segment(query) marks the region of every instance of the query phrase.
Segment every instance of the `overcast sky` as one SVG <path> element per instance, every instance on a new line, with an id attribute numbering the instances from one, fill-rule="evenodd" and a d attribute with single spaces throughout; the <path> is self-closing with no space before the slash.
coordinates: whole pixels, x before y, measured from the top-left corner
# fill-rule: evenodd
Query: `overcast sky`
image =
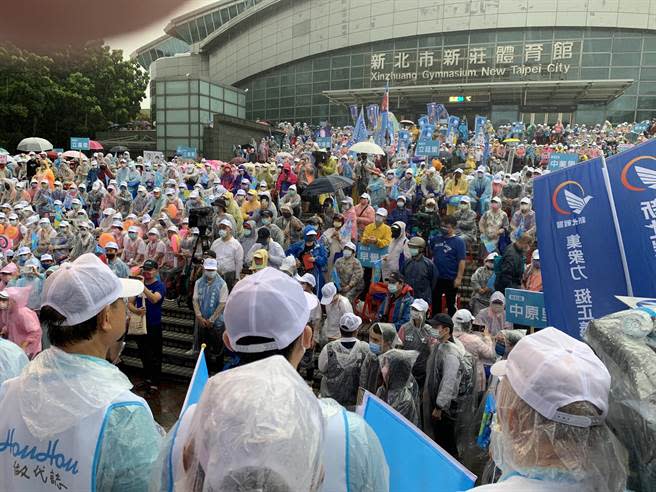
<path id="1" fill-rule="evenodd" d="M 127 33 L 121 36 L 111 38 L 106 40 L 107 44 L 116 49 L 122 49 L 127 58 L 136 49 L 157 38 L 164 34 L 164 28 L 172 18 L 176 17 L 196 9 L 216 2 L 218 0 L 188 0 L 180 2 L 180 7 L 170 16 L 160 19 L 138 31 Z"/>

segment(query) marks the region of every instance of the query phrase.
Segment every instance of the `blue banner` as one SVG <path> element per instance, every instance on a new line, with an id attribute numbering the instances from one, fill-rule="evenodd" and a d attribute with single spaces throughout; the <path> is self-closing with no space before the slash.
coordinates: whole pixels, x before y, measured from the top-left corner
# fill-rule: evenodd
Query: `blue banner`
<path id="1" fill-rule="evenodd" d="M 370 268 L 374 267 L 374 263 L 380 261 L 388 252 L 388 248 L 379 248 L 372 245 L 363 244 L 359 244 L 357 251 L 357 257 L 363 267 Z"/>
<path id="2" fill-rule="evenodd" d="M 380 113 L 379 104 L 371 104 L 367 106 L 367 117 L 371 128 L 374 129 L 378 126 L 378 118 Z"/>
<path id="3" fill-rule="evenodd" d="M 550 171 L 554 171 L 575 165 L 577 164 L 579 159 L 578 154 L 574 153 L 557 153 L 555 152 L 550 154 L 548 168 Z"/>
<path id="4" fill-rule="evenodd" d="M 398 141 L 397 156 L 402 156 L 400 155 L 407 156 L 407 151 L 410 145 L 410 132 L 407 130 L 399 130 L 398 135 Z"/>
<path id="5" fill-rule="evenodd" d="M 460 119 L 456 116 L 449 116 L 448 121 L 448 129 L 447 134 L 450 139 L 454 135 L 455 135 L 458 129 L 460 123 Z"/>
<path id="6" fill-rule="evenodd" d="M 359 112 L 358 111 L 358 105 L 350 105 L 349 108 L 350 114 L 353 121 L 355 123 L 357 120 Z"/>
<path id="7" fill-rule="evenodd" d="M 534 199 L 545 305 L 549 324 L 577 338 L 581 339 L 581 330 L 586 327 L 589 321 L 623 309 L 623 305 L 616 299 L 614 295 L 626 295 L 627 289 L 610 203 L 606 192 L 601 159 L 595 159 L 534 179 Z"/>
<path id="8" fill-rule="evenodd" d="M 416 427 L 383 401 L 369 393 L 366 392 L 362 407 L 357 410 L 376 433 L 384 452 L 389 468 L 389 492 L 426 491 L 454 492 L 471 490 L 477 477 L 461 464 Z"/>
<path id="9" fill-rule="evenodd" d="M 543 293 L 517 289 L 509 289 L 505 289 L 506 304 L 505 308 L 506 312 L 506 321 L 511 323 L 534 327 L 535 328 L 544 328 L 548 326 L 547 321 L 547 317 Z"/>
<path id="10" fill-rule="evenodd" d="M 367 140 L 369 135 L 367 129 L 364 114 L 364 110 L 361 110 L 357 119 L 356 124 L 353 131 L 353 143 L 356 143 Z"/>
<path id="11" fill-rule="evenodd" d="M 634 297 L 656 297 L 656 140 L 649 140 L 622 153 L 608 158 L 606 162 L 624 246 Z"/>
<path id="12" fill-rule="evenodd" d="M 440 142 L 436 140 L 422 139 L 418 141 L 415 151 L 415 156 L 436 156 L 439 154 L 440 146 Z"/>
<path id="13" fill-rule="evenodd" d="M 78 150 L 76 151 L 85 150 L 89 150 L 90 140 L 89 138 L 75 137 L 70 137 L 70 146 L 71 150 Z"/>
<path id="14" fill-rule="evenodd" d="M 180 414 L 180 418 L 190 406 L 195 404 L 199 401 L 205 386 L 207 383 L 209 378 L 208 369 L 204 352 L 205 348 L 205 344 L 203 344 L 200 351 L 192 377 L 188 389 Z"/>
<path id="15" fill-rule="evenodd" d="M 178 146 L 176 150 L 176 154 L 184 158 L 193 159 L 195 159 L 197 155 L 197 149 L 194 147 L 190 147 Z"/>
<path id="16" fill-rule="evenodd" d="M 477 137 L 481 132 L 485 132 L 485 127 L 487 120 L 488 119 L 484 116 L 477 115 L 475 118 L 475 126 L 474 133 Z"/>
<path id="17" fill-rule="evenodd" d="M 444 123 L 448 122 L 449 114 L 447 110 L 443 104 L 437 104 L 435 109 L 437 117 L 437 122 L 440 123 Z"/>
<path id="18" fill-rule="evenodd" d="M 432 103 L 427 103 L 427 116 L 430 124 L 431 123 L 437 123 L 437 103 L 431 102 Z"/>

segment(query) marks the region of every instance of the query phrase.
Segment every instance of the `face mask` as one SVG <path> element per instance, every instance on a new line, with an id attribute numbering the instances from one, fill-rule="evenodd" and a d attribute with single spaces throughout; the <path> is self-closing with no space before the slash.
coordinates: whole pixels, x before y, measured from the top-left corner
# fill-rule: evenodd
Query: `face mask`
<path id="1" fill-rule="evenodd" d="M 264 225 L 269 225 L 271 224 L 271 220 L 269 219 L 262 219 L 263 226 Z"/>
<path id="2" fill-rule="evenodd" d="M 351 250 L 347 249 L 343 251 L 343 255 L 345 258 L 349 258 L 352 257 L 353 252 Z"/>
<path id="3" fill-rule="evenodd" d="M 494 266 L 495 265 L 491 262 L 487 262 L 486 261 L 485 266 L 488 270 L 493 270 Z"/>
<path id="4" fill-rule="evenodd" d="M 501 304 L 496 303 L 492 303 L 491 306 L 492 311 L 497 314 L 499 314 L 503 312 L 504 308 L 505 307 Z"/>
<path id="5" fill-rule="evenodd" d="M 405 204 L 405 202 L 401 201 L 397 201 L 397 207 L 400 208 L 404 208 Z"/>
<path id="6" fill-rule="evenodd" d="M 297 192 L 294 190 L 288 190 L 288 193 L 289 195 L 293 195 Z"/>
<path id="7" fill-rule="evenodd" d="M 10 224 L 15 226 L 17 223 L 17 221 L 13 219 L 9 221 Z"/>
<path id="8" fill-rule="evenodd" d="M 215 271 L 210 270 L 206 270 L 204 271 L 204 275 L 207 279 L 211 280 L 216 278 L 217 276 L 217 272 Z"/>
<path id="9" fill-rule="evenodd" d="M 333 227 L 337 229 L 341 228 L 342 227 L 342 223 L 338 221 L 334 221 L 333 223 Z"/>
<path id="10" fill-rule="evenodd" d="M 469 204 L 465 202 L 464 202 L 460 204 L 460 208 L 462 209 L 466 209 L 469 208 Z"/>
<path id="11" fill-rule="evenodd" d="M 224 229 L 220 229 L 222 230 L 219 230 L 219 237 L 224 238 L 226 237 L 227 233 L 228 232 Z"/>
<path id="12" fill-rule="evenodd" d="M 500 342 L 496 342 L 495 347 L 495 351 L 498 356 L 502 357 L 504 356 L 506 351 L 506 347 L 504 343 Z"/>
<path id="13" fill-rule="evenodd" d="M 282 216 L 287 219 L 291 218 L 292 213 L 283 213 Z"/>
<path id="14" fill-rule="evenodd" d="M 391 229 L 392 234 L 392 238 L 396 238 L 400 237 L 400 232 L 401 232 L 399 228 L 395 227 Z"/>
<path id="15" fill-rule="evenodd" d="M 394 284 L 388 284 L 388 291 L 393 294 L 397 292 L 398 290 L 398 284 L 392 283 Z"/>
<path id="16" fill-rule="evenodd" d="M 265 266 L 262 262 L 262 264 L 257 264 L 257 262 L 254 266 L 256 267 L 254 268 L 256 271 L 261 270 L 265 268 Z"/>
<path id="17" fill-rule="evenodd" d="M 384 220 L 383 217 L 377 216 L 376 215 L 375 222 L 377 225 L 381 225 L 382 224 Z"/>
<path id="18" fill-rule="evenodd" d="M 129 233 L 128 236 L 131 240 L 135 240 L 137 237 L 137 233 Z"/>
<path id="19" fill-rule="evenodd" d="M 411 316 L 411 320 L 420 322 L 423 321 L 423 315 L 421 312 L 412 310 L 410 316 Z"/>
<path id="20" fill-rule="evenodd" d="M 497 202 L 492 202 L 490 206 L 492 210 L 496 211 L 499 210 L 500 206 Z"/>
<path id="21" fill-rule="evenodd" d="M 411 256 L 415 257 L 416 256 L 420 253 L 420 250 L 416 248 L 409 248 L 409 249 Z"/>
<path id="22" fill-rule="evenodd" d="M 435 211 L 435 209 L 433 208 L 426 208 L 426 212 L 429 213 L 434 213 Z"/>
<path id="23" fill-rule="evenodd" d="M 369 347 L 372 353 L 376 354 L 377 355 L 381 353 L 381 349 L 380 345 L 372 342 L 369 342 Z"/>
<path id="24" fill-rule="evenodd" d="M 21 266 L 25 265 L 27 259 L 28 258 L 20 257 L 18 259 L 18 264 Z"/>

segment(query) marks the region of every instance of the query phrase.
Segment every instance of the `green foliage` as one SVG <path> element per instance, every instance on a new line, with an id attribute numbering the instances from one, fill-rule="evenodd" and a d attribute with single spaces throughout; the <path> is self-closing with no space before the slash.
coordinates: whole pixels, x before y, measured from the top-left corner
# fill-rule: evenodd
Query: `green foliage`
<path id="1" fill-rule="evenodd" d="M 70 136 L 94 137 L 96 131 L 106 129 L 110 123 L 124 124 L 138 116 L 148 82 L 148 76 L 134 61 L 124 61 L 122 51 L 97 44 L 79 48 L 69 48 L 44 57 L 9 45 L 0 45 L 0 146 L 13 150 L 22 138 L 29 136 L 41 136 L 50 140 L 57 147 L 68 148 Z"/>

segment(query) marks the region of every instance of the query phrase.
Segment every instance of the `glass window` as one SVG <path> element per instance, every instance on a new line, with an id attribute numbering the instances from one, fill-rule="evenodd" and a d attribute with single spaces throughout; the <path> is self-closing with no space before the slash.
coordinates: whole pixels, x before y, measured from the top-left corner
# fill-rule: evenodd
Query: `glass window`
<path id="1" fill-rule="evenodd" d="M 308 118 L 311 117 L 311 108 L 310 106 L 302 107 L 298 107 L 297 105 L 295 113 L 296 115 L 296 119 Z"/>
<path id="2" fill-rule="evenodd" d="M 297 64 L 296 65 L 296 72 L 302 72 L 311 71 L 313 67 L 312 60 L 306 60 Z"/>
<path id="3" fill-rule="evenodd" d="M 210 109 L 212 113 L 222 113 L 223 111 L 223 101 L 220 101 L 215 99 L 211 99 L 210 104 Z"/>
<path id="4" fill-rule="evenodd" d="M 469 32 L 460 32 L 458 33 L 451 33 L 446 35 L 445 41 L 445 45 L 467 45 L 469 42 Z"/>
<path id="5" fill-rule="evenodd" d="M 636 106 L 636 96 L 620 96 L 620 97 L 610 102 L 608 106 L 609 110 L 634 110 Z"/>
<path id="6" fill-rule="evenodd" d="M 329 108 L 328 104 L 324 104 L 324 105 L 313 106 L 312 111 L 312 115 L 315 117 L 327 117 L 329 113 Z"/>
<path id="7" fill-rule="evenodd" d="M 583 42 L 583 52 L 611 52 L 612 38 L 607 38 L 605 39 L 585 39 Z"/>
<path id="8" fill-rule="evenodd" d="M 210 93 L 211 97 L 219 99 L 223 98 L 222 97 L 222 88 L 219 86 L 212 84 L 210 86 Z"/>
<path id="9" fill-rule="evenodd" d="M 203 39 L 207 37 L 208 33 L 208 31 L 204 21 L 204 17 L 197 19 L 198 30 L 200 35 L 200 39 Z"/>
<path id="10" fill-rule="evenodd" d="M 213 21 L 216 29 L 217 28 L 222 24 L 219 11 L 216 11 L 212 13 Z"/>
<path id="11" fill-rule="evenodd" d="M 190 136 L 193 137 L 199 137 L 200 135 L 200 126 L 195 124 L 194 125 L 190 125 Z"/>
<path id="12" fill-rule="evenodd" d="M 289 73 L 285 73 L 280 75 L 280 84 L 281 86 L 285 86 L 292 85 L 294 82 L 294 73 L 295 72 L 291 71 Z"/>
<path id="13" fill-rule="evenodd" d="M 640 82 L 640 84 L 639 91 L 641 95 L 656 95 L 656 82 Z"/>
<path id="14" fill-rule="evenodd" d="M 238 113 L 237 109 L 238 109 L 237 105 L 228 103 L 226 103 L 225 106 L 224 111 L 226 115 L 236 117 Z"/>
<path id="15" fill-rule="evenodd" d="M 296 85 L 296 94 L 298 95 L 307 94 L 311 94 L 312 92 L 312 85 L 310 84 L 304 84 L 300 85 Z"/>
<path id="16" fill-rule="evenodd" d="M 266 101 L 266 108 L 267 110 L 277 108 L 279 107 L 279 99 L 272 99 Z"/>
<path id="17" fill-rule="evenodd" d="M 314 94 L 312 97 L 312 104 L 314 105 L 318 105 L 325 104 L 328 102 L 327 101 L 326 97 L 321 94 Z"/>
<path id="18" fill-rule="evenodd" d="M 349 80 L 333 80 L 330 85 L 332 91 L 333 90 L 339 90 L 348 89 L 349 87 Z"/>
<path id="19" fill-rule="evenodd" d="M 351 67 L 351 73 L 350 78 L 352 79 L 356 79 L 361 78 L 365 76 L 365 67 Z"/>
<path id="20" fill-rule="evenodd" d="M 200 94 L 205 95 L 209 95 L 210 93 L 209 83 L 201 80 L 200 83 Z"/>
<path id="21" fill-rule="evenodd" d="M 614 53 L 612 59 L 612 66 L 640 66 L 641 53 Z"/>
<path id="22" fill-rule="evenodd" d="M 165 91 L 165 84 L 161 82 L 157 83 L 154 80 L 152 83 L 155 87 L 156 91 L 154 92 L 159 95 L 163 95 Z"/>
<path id="23" fill-rule="evenodd" d="M 610 79 L 635 79 L 633 80 L 639 79 L 640 67 L 631 68 L 627 67 L 622 68 L 611 68 L 610 75 Z"/>
<path id="24" fill-rule="evenodd" d="M 495 31 L 478 31 L 476 32 L 470 32 L 469 41 L 470 44 L 494 43 L 496 35 Z"/>
<path id="25" fill-rule="evenodd" d="M 234 91 L 226 88 L 224 91 L 224 97 L 227 102 L 233 103 L 237 104 L 237 93 Z"/>
<path id="26" fill-rule="evenodd" d="M 410 38 L 398 39 L 395 40 L 394 45 L 395 49 L 400 50 L 415 49 L 417 46 L 417 37 L 411 37 Z"/>
<path id="27" fill-rule="evenodd" d="M 656 51 L 656 36 L 650 35 L 645 35 L 644 40 L 643 50 L 646 51 Z"/>
<path id="28" fill-rule="evenodd" d="M 583 54 L 581 64 L 583 67 L 590 66 L 594 66 L 601 67 L 610 65 L 610 54 L 606 53 L 597 53 L 593 54 Z"/>
<path id="29" fill-rule="evenodd" d="M 266 119 L 270 121 L 274 121 L 279 119 L 279 109 L 275 108 L 277 109 L 267 110 L 266 113 Z"/>
<path id="30" fill-rule="evenodd" d="M 649 120 L 654 117 L 654 113 L 653 109 L 648 111 L 637 111 L 637 116 L 635 120 L 636 121 L 640 121 Z"/>
<path id="31" fill-rule="evenodd" d="M 303 73 L 296 73 L 296 84 L 300 84 L 309 83 L 312 81 L 312 72 L 305 72 Z"/>
<path id="32" fill-rule="evenodd" d="M 296 103 L 296 98 L 294 97 L 284 97 L 280 98 L 280 106 L 283 107 L 294 107 Z"/>
<path id="33" fill-rule="evenodd" d="M 332 80 L 340 80 L 349 79 L 350 77 L 350 69 L 348 68 L 341 68 L 339 69 L 333 69 L 331 73 Z M 315 81 L 317 80 L 315 77 Z"/>
<path id="34" fill-rule="evenodd" d="M 240 93 L 238 95 L 238 105 L 243 106 L 247 105 L 246 104 L 246 94 Z"/>
<path id="35" fill-rule="evenodd" d="M 200 149 L 200 139 L 196 138 L 193 138 L 189 140 L 189 145 L 194 148 L 199 149 Z"/>
<path id="36" fill-rule="evenodd" d="M 638 108 L 642 110 L 647 109 L 656 109 L 656 97 L 652 96 L 640 96 L 642 97 L 638 97 Z"/>
<path id="37" fill-rule="evenodd" d="M 166 90 L 167 94 L 183 94 L 189 91 L 188 85 L 188 81 L 184 80 L 185 81 L 166 81 Z"/>
<path id="38" fill-rule="evenodd" d="M 293 119 L 294 117 L 294 108 L 281 108 L 280 111 L 280 118 L 283 119 Z"/>
<path id="39" fill-rule="evenodd" d="M 642 65 L 645 66 L 655 66 L 656 64 L 656 53 L 643 53 L 642 58 Z"/>
<path id="40" fill-rule="evenodd" d="M 641 72 L 641 76 L 640 79 L 643 80 L 648 80 L 652 81 L 656 80 L 656 68 L 642 68 Z"/>
<path id="41" fill-rule="evenodd" d="M 420 48 L 427 47 L 442 47 L 442 35 L 438 34 L 436 35 L 420 36 L 418 40 L 418 44 Z"/>
<path id="42" fill-rule="evenodd" d="M 355 54 L 351 55 L 351 67 L 356 66 L 361 66 L 365 65 L 365 55 L 363 54 Z"/>
<path id="43" fill-rule="evenodd" d="M 526 31 L 525 39 L 527 42 L 532 41 L 551 40 L 553 37 L 553 28 L 528 28 Z"/>
<path id="44" fill-rule="evenodd" d="M 317 94 L 323 91 L 328 90 L 329 90 L 330 86 L 329 82 L 324 82 L 326 83 L 317 83 L 313 84 L 313 93 Z"/>
<path id="45" fill-rule="evenodd" d="M 357 79 L 352 79 L 350 82 L 350 88 L 354 89 L 363 88 L 364 86 L 364 80 L 361 78 Z"/>
<path id="46" fill-rule="evenodd" d="M 613 52 L 636 52 L 641 51 L 642 47 L 642 38 L 615 38 L 613 41 Z"/>
<path id="47" fill-rule="evenodd" d="M 266 91 L 266 95 L 267 99 L 274 98 L 278 98 L 280 95 L 280 90 L 277 86 L 273 88 L 268 88 Z M 236 102 L 238 101 L 233 101 Z"/>
<path id="48" fill-rule="evenodd" d="M 166 116 L 166 123 L 184 123 L 189 122 L 189 110 L 168 110 Z"/>
<path id="49" fill-rule="evenodd" d="M 156 99 L 156 106 L 161 109 L 164 109 L 165 107 L 165 97 L 163 96 L 157 96 Z"/>
<path id="50" fill-rule="evenodd" d="M 237 10 L 235 5 L 229 7 L 229 15 L 231 19 L 234 18 L 237 14 Z"/>
<path id="51" fill-rule="evenodd" d="M 189 137 L 189 124 L 178 124 L 174 125 L 168 124 L 164 126 L 167 128 L 165 129 L 167 137 Z"/>
<path id="52" fill-rule="evenodd" d="M 255 80 L 254 88 L 257 89 L 262 89 L 266 88 L 266 83 L 265 79 L 261 78 L 259 78 Z"/>
<path id="53" fill-rule="evenodd" d="M 165 150 L 166 148 L 166 139 L 164 138 L 157 138 L 157 148 L 161 150 Z"/>
<path id="54" fill-rule="evenodd" d="M 238 110 L 238 118 L 245 119 L 246 111 L 244 107 L 239 107 Z"/>
<path id="55" fill-rule="evenodd" d="M 198 122 L 200 121 L 199 114 L 199 110 L 197 109 L 193 109 L 189 111 L 189 121 L 192 122 Z"/>
<path id="56" fill-rule="evenodd" d="M 271 77 L 266 78 L 266 87 L 268 88 L 273 87 L 277 87 L 280 85 L 280 81 L 279 76 L 275 76 Z"/>
<path id="57" fill-rule="evenodd" d="M 607 79 L 609 75 L 609 67 L 603 68 L 581 68 L 581 78 L 590 80 L 603 79 Z"/>
<path id="58" fill-rule="evenodd" d="M 330 58 L 326 57 L 322 57 L 324 58 L 319 58 L 314 60 L 313 63 L 313 68 L 315 71 L 318 70 L 329 69 L 330 67 Z"/>
<path id="59" fill-rule="evenodd" d="M 296 92 L 295 87 L 295 86 L 291 85 L 293 86 L 283 87 L 281 89 L 281 97 L 294 96 Z"/>
<path id="60" fill-rule="evenodd" d="M 501 30 L 497 32 L 497 42 L 518 41 L 523 41 L 524 35 L 522 31 L 508 30 Z"/>
<path id="61" fill-rule="evenodd" d="M 209 124 L 210 120 L 211 113 L 208 111 L 200 111 L 199 115 L 200 117 L 200 122 L 202 125 L 206 125 Z"/>
<path id="62" fill-rule="evenodd" d="M 161 110 L 158 110 L 156 113 L 156 122 L 160 123 L 164 123 L 165 121 L 165 111 Z"/>
<path id="63" fill-rule="evenodd" d="M 189 80 L 189 92 L 192 94 L 198 94 L 199 92 L 199 80 Z"/>
<path id="64" fill-rule="evenodd" d="M 332 67 L 333 69 L 337 68 L 348 67 L 351 63 L 349 55 L 343 55 L 341 56 L 333 56 L 332 59 Z"/>
<path id="65" fill-rule="evenodd" d="M 631 110 L 632 111 L 613 111 L 609 110 L 607 114 L 607 118 L 613 123 L 627 122 L 635 120 L 635 111 Z"/>
<path id="66" fill-rule="evenodd" d="M 297 96 L 296 99 L 296 105 L 301 106 L 307 106 L 311 105 L 312 101 L 312 97 L 309 93 L 308 95 Z"/>
<path id="67" fill-rule="evenodd" d="M 206 110 L 210 108 L 210 98 L 207 96 L 200 96 L 200 99 L 199 104 L 201 109 L 206 109 Z"/>
<path id="68" fill-rule="evenodd" d="M 184 95 L 180 96 L 166 96 L 166 102 L 165 106 L 160 107 L 173 108 L 185 108 L 189 106 L 189 95 Z"/>

